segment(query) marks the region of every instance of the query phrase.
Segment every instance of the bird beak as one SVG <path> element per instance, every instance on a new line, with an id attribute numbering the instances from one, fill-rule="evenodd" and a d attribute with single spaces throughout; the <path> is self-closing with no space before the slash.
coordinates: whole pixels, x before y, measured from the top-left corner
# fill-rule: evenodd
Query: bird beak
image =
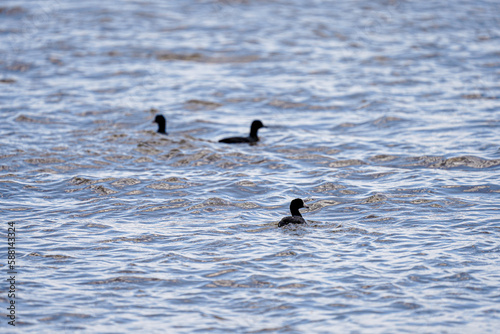
<path id="1" fill-rule="evenodd" d="M 304 206 L 303 208 L 309 209 L 309 206 Z"/>

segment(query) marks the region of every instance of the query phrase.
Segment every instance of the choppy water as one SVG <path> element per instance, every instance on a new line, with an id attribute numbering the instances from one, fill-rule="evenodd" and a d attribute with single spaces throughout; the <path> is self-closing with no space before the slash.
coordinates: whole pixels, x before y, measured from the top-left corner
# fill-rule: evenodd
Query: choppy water
<path id="1" fill-rule="evenodd" d="M 129 332 L 141 330 L 174 333 L 496 333 L 500 324 L 500 181 L 500 3 L 496 1 L 290 1 L 62 1 L 22 1 L 2 1 L 0 9 L 0 194 L 3 237 L 9 220 L 17 223 L 18 289 L 18 330 L 25 332 Z M 302 213 L 310 225 L 278 229 L 277 222 L 288 213 L 290 199 L 303 197 L 311 208 Z M 269 128 L 261 129 L 259 145 L 220 145 L 217 139 L 247 133 L 253 119 L 261 119 Z M 169 136 L 155 134 L 156 125 L 151 123 L 156 112 L 167 115 Z M 1 292 L 1 331 L 11 331 L 6 316 L 7 295 Z M 2 238 L 2 274 L 6 276 L 6 240 Z"/>

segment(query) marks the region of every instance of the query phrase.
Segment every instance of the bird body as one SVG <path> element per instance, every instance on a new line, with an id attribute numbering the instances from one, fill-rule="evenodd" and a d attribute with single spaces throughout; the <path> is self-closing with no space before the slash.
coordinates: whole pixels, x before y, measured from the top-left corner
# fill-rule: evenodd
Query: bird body
<path id="1" fill-rule="evenodd" d="M 282 219 L 277 226 L 282 227 L 289 224 L 306 224 L 306 222 L 304 218 L 303 217 L 295 216 L 289 216 L 282 218 Z"/>
<path id="2" fill-rule="evenodd" d="M 258 141 L 259 141 L 258 135 L 257 134 L 259 129 L 263 127 L 265 127 L 261 121 L 260 120 L 256 120 L 252 122 L 250 133 L 248 137 L 232 137 L 226 138 L 219 140 L 219 142 L 224 143 L 230 144 L 247 143 L 254 143 Z"/>
<path id="3" fill-rule="evenodd" d="M 226 138 L 219 140 L 219 142 L 229 144 L 248 143 L 258 142 L 258 138 L 256 139 L 254 139 L 250 137 L 228 137 L 230 138 Z"/>

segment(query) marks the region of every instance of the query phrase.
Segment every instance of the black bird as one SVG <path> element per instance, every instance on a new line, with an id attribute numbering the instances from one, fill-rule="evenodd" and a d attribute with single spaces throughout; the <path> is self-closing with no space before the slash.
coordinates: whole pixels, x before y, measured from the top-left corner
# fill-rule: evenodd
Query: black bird
<path id="1" fill-rule="evenodd" d="M 252 123 L 250 133 L 251 134 L 247 137 L 232 137 L 226 138 L 219 140 L 219 142 L 231 144 L 240 143 L 254 143 L 258 141 L 259 141 L 259 139 L 257 135 L 258 130 L 261 128 L 265 127 L 261 121 L 259 120 L 254 120 Z"/>
<path id="2" fill-rule="evenodd" d="M 162 115 L 156 115 L 155 120 L 154 119 L 153 123 L 158 123 L 158 128 L 157 132 L 163 134 L 167 134 L 166 129 L 166 120 L 164 116 Z"/>
<path id="3" fill-rule="evenodd" d="M 306 222 L 299 211 L 300 208 L 309 208 L 309 207 L 305 205 L 302 199 L 298 198 L 293 200 L 292 199 L 290 206 L 290 211 L 292 216 L 289 216 L 285 217 L 279 222 L 278 227 L 281 227 L 290 224 L 306 224 Z"/>

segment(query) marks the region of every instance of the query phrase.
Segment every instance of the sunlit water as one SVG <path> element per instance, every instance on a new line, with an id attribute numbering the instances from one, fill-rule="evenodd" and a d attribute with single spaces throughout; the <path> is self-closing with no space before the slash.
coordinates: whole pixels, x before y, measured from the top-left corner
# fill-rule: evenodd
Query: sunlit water
<path id="1" fill-rule="evenodd" d="M 6 222 L 17 222 L 18 292 L 17 331 L 40 333 L 71 332 L 238 333 L 497 333 L 500 325 L 500 83 L 500 1 L 311 1 L 194 1 L 15 1 L 2 1 L 0 9 L 0 189 L 2 281 L 6 275 Z M 289 201 L 300 196 L 311 207 L 302 211 L 308 226 L 277 228 L 277 224 L 288 212 Z M 263 120 L 258 146 L 218 144 L 220 137 L 247 134 L 252 119 Z M 158 135 L 152 121 L 157 113 L 167 115 L 169 136 Z M 14 331 L 7 323 L 7 295 L 1 292 L 1 331 Z"/>

